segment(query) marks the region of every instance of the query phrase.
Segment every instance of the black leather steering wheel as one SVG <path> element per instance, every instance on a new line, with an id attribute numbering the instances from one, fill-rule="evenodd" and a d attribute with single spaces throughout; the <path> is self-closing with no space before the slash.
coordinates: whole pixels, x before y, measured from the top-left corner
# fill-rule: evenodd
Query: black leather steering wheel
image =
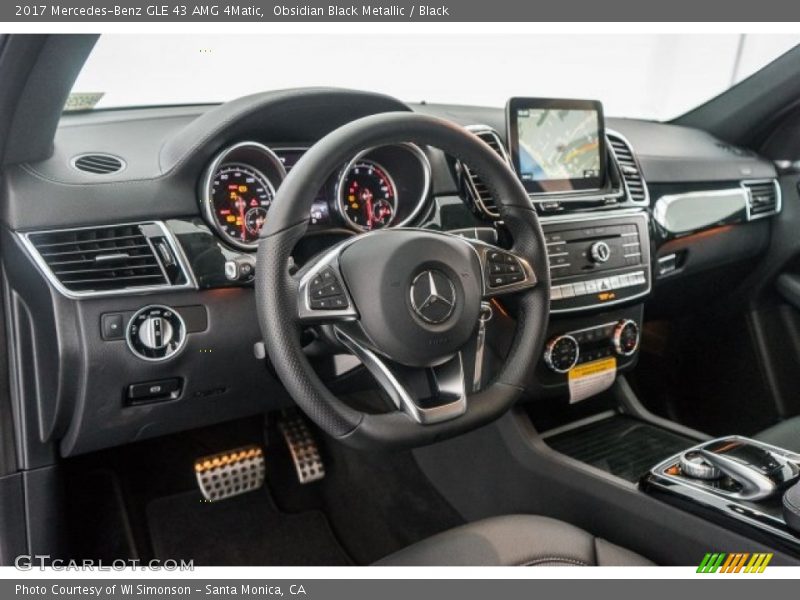
<path id="1" fill-rule="evenodd" d="M 467 130 L 439 118 L 404 112 L 378 114 L 354 121 L 328 134 L 305 153 L 280 186 L 259 242 L 256 269 L 257 311 L 267 351 L 279 377 L 300 408 L 325 432 L 355 447 L 409 447 L 427 444 L 483 425 L 505 413 L 518 398 L 541 352 L 549 313 L 549 276 L 545 240 L 534 209 L 518 178 L 494 150 Z M 510 250 L 436 231 L 417 229 L 376 230 L 343 241 L 295 274 L 289 273 L 291 251 L 307 230 L 312 202 L 329 175 L 364 149 L 405 142 L 433 146 L 470 165 L 496 198 L 500 215 L 514 242 Z M 361 412 L 338 400 L 318 377 L 303 352 L 299 335 L 303 325 L 327 324 L 341 343 L 363 362 L 398 409 L 381 415 Z M 501 294 L 518 294 L 517 330 L 506 360 L 496 377 L 477 393 L 468 393 L 460 351 L 474 337 L 482 301 Z"/>

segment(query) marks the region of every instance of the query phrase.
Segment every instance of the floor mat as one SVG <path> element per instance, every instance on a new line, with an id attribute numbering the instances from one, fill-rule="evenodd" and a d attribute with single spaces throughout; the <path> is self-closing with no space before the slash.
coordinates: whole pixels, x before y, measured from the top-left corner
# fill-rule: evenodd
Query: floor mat
<path id="1" fill-rule="evenodd" d="M 262 489 L 216 503 L 205 502 L 199 492 L 189 492 L 157 499 L 149 503 L 146 510 L 149 529 L 155 556 L 160 559 L 193 559 L 196 566 L 312 566 L 321 565 L 337 566 L 353 564 L 332 533 L 325 515 L 319 511 L 307 511 L 291 514 L 278 511 L 268 493 Z"/>

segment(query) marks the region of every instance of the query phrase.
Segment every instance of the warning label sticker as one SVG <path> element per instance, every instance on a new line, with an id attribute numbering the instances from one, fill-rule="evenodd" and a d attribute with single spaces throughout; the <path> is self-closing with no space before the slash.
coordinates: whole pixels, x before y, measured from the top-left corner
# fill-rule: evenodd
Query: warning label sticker
<path id="1" fill-rule="evenodd" d="M 570 395 L 570 403 L 575 403 L 595 395 L 609 388 L 613 383 L 616 377 L 616 358 L 610 357 L 578 365 L 568 372 L 568 380 Z"/>

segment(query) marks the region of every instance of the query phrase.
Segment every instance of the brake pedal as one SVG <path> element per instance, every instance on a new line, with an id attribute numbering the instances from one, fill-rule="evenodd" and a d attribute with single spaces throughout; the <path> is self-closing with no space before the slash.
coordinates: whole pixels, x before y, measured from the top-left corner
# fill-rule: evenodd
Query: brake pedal
<path id="1" fill-rule="evenodd" d="M 218 501 L 261 488 L 265 479 L 265 461 L 262 447 L 251 445 L 220 453 L 199 458 L 195 460 L 194 468 L 198 485 L 202 494 L 207 501 L 212 502 Z"/>
<path id="2" fill-rule="evenodd" d="M 279 424 L 279 428 L 289 449 L 294 465 L 299 483 L 305 484 L 322 479 L 325 475 L 325 468 L 316 441 L 302 416 L 296 415 L 283 419 Z"/>

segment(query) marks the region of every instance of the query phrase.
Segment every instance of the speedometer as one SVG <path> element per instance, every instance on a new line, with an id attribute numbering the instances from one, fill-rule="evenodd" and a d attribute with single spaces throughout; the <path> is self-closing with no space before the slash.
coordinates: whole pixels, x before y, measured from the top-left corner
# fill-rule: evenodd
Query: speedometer
<path id="1" fill-rule="evenodd" d="M 343 217 L 354 228 L 365 231 L 386 227 L 393 221 L 397 207 L 397 189 L 391 177 L 383 167 L 371 160 L 361 159 L 351 164 L 342 175 L 339 185 L 339 206 Z"/>
<path id="2" fill-rule="evenodd" d="M 257 243 L 260 231 L 267 218 L 269 209 L 275 196 L 275 191 L 269 179 L 262 173 L 247 164 L 230 164 L 221 165 L 214 174 L 211 183 L 211 207 L 214 219 L 221 233 L 237 244 L 249 246 Z"/>

